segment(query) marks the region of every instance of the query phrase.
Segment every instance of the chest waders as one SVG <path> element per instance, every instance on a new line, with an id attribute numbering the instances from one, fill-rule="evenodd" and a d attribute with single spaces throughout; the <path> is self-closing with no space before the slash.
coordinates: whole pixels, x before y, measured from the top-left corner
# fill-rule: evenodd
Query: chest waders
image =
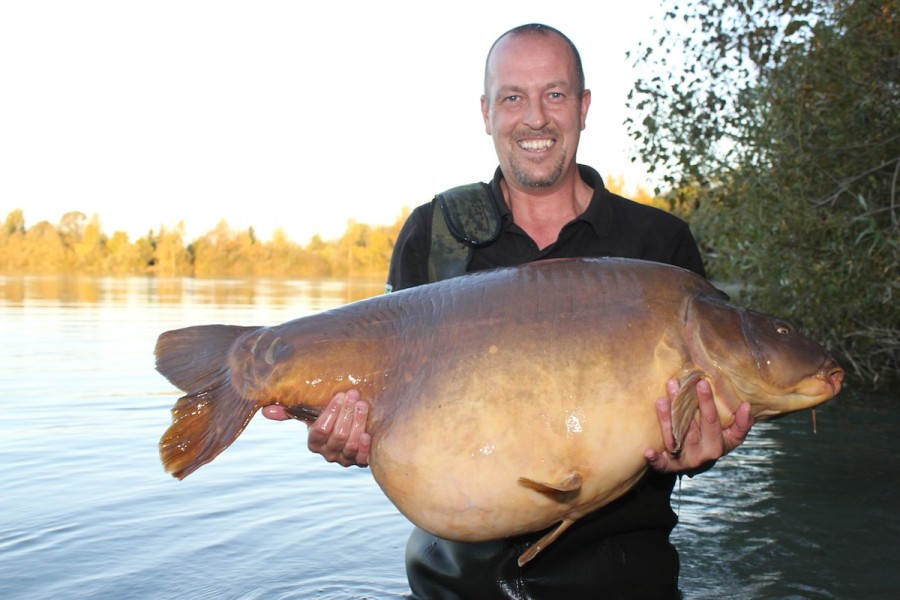
<path id="1" fill-rule="evenodd" d="M 433 201 L 432 232 L 428 268 L 428 279 L 432 282 L 449 278 L 464 274 L 473 250 L 489 245 L 496 240 L 500 233 L 500 216 L 490 193 L 490 185 L 483 183 L 474 183 L 453 188 L 437 195 Z"/>

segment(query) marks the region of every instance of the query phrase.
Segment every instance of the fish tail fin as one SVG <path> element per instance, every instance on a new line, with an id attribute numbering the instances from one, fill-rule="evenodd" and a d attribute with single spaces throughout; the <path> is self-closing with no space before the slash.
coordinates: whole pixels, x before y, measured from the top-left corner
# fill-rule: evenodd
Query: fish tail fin
<path id="1" fill-rule="evenodd" d="M 233 385 L 228 363 L 228 355 L 235 341 L 244 334 L 260 328 L 217 325 L 208 325 L 181 329 L 163 333 L 159 338 L 155 349 L 157 370 L 176 386 L 188 393 L 177 401 L 172 409 L 172 423 L 159 442 L 160 454 L 165 470 L 181 480 L 203 465 L 211 461 L 238 437 L 259 407 L 255 401 L 243 398 Z"/>

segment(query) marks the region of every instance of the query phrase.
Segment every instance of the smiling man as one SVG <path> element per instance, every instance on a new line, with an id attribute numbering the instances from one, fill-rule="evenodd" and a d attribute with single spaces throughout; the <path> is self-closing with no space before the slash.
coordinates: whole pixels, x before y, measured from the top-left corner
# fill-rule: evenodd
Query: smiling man
<path id="1" fill-rule="evenodd" d="M 554 242 L 561 228 L 586 210 L 594 191 L 580 178 L 575 159 L 581 131 L 585 128 L 591 93 L 584 86 L 584 75 L 574 46 L 558 35 L 513 35 L 501 36 L 489 54 L 485 76 L 485 93 L 480 101 L 487 134 L 492 136 L 502 172 L 507 176 L 501 182 L 501 188 L 517 222 L 542 248 Z"/>
<path id="2" fill-rule="evenodd" d="M 591 96 L 585 85 L 580 56 L 572 42 L 557 29 L 534 23 L 505 32 L 494 44 L 487 57 L 481 110 L 487 133 L 492 137 L 499 163 L 491 184 L 473 184 L 445 192 L 412 212 L 395 243 L 387 287 L 397 290 L 468 272 L 553 258 L 618 256 L 673 264 L 705 275 L 700 253 L 686 223 L 670 214 L 609 193 L 596 170 L 575 162 L 579 140 L 586 123 Z M 631 492 L 578 521 L 546 551 L 522 568 L 516 559 L 547 532 L 482 543 L 464 543 L 441 539 L 416 528 L 407 546 L 407 572 L 414 599 L 471 598 L 677 598 L 679 559 L 668 537 L 677 520 L 669 502 L 676 474 L 700 472 L 743 441 L 752 424 L 748 405 L 741 406 L 731 427 L 721 430 L 708 383 L 697 383 L 701 421 L 693 424 L 681 451 L 675 455 L 670 410 L 679 382 L 664 383 L 669 396 L 656 402 L 667 453 L 648 450 L 644 455 L 651 469 Z M 365 429 L 367 405 L 355 390 L 337 395 L 310 429 L 308 448 L 341 465 L 366 465 L 371 440 Z M 438 241 L 448 230 L 465 254 L 448 253 L 452 260 L 435 259 L 445 251 Z M 269 418 L 286 418 L 279 406 L 263 410 Z"/>

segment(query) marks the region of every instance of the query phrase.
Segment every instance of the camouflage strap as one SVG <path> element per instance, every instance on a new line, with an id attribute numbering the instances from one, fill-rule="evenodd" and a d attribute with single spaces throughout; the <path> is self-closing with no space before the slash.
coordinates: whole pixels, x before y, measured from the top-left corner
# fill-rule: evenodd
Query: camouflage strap
<path id="1" fill-rule="evenodd" d="M 464 274 L 473 248 L 483 247 L 496 240 L 500 232 L 500 219 L 495 203 L 491 197 L 489 184 L 475 183 L 450 189 L 436 196 L 433 202 L 432 234 L 428 268 L 429 280 L 436 281 Z"/>

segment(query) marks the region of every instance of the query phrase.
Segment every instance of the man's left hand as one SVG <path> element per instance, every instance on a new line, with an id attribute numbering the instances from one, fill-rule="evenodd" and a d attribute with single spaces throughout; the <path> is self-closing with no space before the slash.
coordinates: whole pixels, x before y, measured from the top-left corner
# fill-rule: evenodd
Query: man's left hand
<path id="1" fill-rule="evenodd" d="M 679 383 L 675 378 L 667 382 L 667 392 L 668 396 L 657 400 L 656 406 L 666 448 L 661 452 L 649 448 L 645 453 L 646 462 L 656 471 L 662 473 L 684 473 L 692 476 L 707 470 L 713 466 L 718 459 L 738 446 L 744 441 L 754 421 L 750 413 L 750 406 L 747 402 L 742 403 L 735 414 L 734 422 L 727 428 L 722 429 L 709 383 L 705 380 L 701 380 L 696 384 L 700 415 L 699 423 L 692 422 L 679 453 L 675 454 L 676 442 L 672 428 L 671 405 L 679 390 Z"/>

